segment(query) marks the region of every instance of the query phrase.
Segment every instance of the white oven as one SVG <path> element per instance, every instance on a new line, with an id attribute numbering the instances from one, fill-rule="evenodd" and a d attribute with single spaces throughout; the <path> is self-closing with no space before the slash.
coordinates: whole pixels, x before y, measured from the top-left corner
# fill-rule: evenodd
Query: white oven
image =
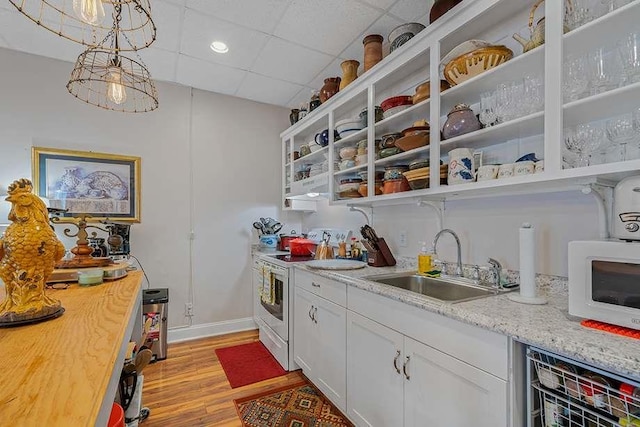
<path id="1" fill-rule="evenodd" d="M 282 366 L 286 370 L 295 370 L 292 356 L 293 348 L 290 342 L 291 329 L 290 316 L 292 312 L 289 284 L 289 268 L 281 266 L 260 257 L 257 263 L 257 268 L 254 272 L 258 283 L 254 304 L 256 314 L 255 319 L 259 329 L 260 340 Z"/>

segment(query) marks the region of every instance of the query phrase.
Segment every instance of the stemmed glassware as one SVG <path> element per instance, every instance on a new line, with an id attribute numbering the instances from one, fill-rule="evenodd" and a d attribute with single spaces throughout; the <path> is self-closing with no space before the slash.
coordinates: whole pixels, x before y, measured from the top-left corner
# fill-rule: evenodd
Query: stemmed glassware
<path id="1" fill-rule="evenodd" d="M 605 48 L 601 47 L 589 53 L 588 57 L 589 75 L 589 83 L 592 96 L 618 87 L 618 79 L 621 73 L 617 66 L 616 55 L 610 54 Z"/>
<path id="2" fill-rule="evenodd" d="M 588 4 L 587 0 L 572 0 L 572 2 L 567 4 L 565 15 L 565 23 L 569 28 L 569 29 L 573 30 L 589 22 L 595 18 Z"/>
<path id="3" fill-rule="evenodd" d="M 636 132 L 634 128 L 634 122 L 632 113 L 626 113 L 610 119 L 606 121 L 606 130 L 607 138 L 613 143 L 620 146 L 619 160 L 623 161 L 627 160 L 627 145 L 633 141 L 636 135 Z"/>
<path id="4" fill-rule="evenodd" d="M 565 129 L 564 133 L 565 137 L 564 141 L 567 149 L 571 152 L 576 154 L 575 167 L 580 167 L 592 165 L 592 153 L 602 145 L 602 128 L 588 124 L 578 124 L 575 129 L 569 128 Z"/>
<path id="5" fill-rule="evenodd" d="M 627 84 L 640 82 L 640 31 L 636 31 L 629 34 L 618 43 L 618 49 L 627 80 Z"/>
<path id="6" fill-rule="evenodd" d="M 523 115 L 535 113 L 542 110 L 544 106 L 544 94 L 542 80 L 538 77 L 527 75 L 523 79 L 524 96 L 523 99 Z"/>

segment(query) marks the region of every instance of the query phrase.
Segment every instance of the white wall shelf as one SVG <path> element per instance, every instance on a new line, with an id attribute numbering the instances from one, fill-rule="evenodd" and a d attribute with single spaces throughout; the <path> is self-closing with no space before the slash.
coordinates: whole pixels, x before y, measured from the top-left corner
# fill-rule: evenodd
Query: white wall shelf
<path id="1" fill-rule="evenodd" d="M 347 169 L 334 172 L 334 176 L 342 176 L 352 174 L 359 171 L 366 169 L 367 165 L 368 164 L 364 164 L 362 165 L 358 165 Z"/>
<path id="2" fill-rule="evenodd" d="M 329 147 L 326 146 L 299 158 L 293 161 L 294 166 L 302 164 L 307 163 L 312 160 L 318 161 L 322 161 L 327 156 Z"/>
<path id="3" fill-rule="evenodd" d="M 640 0 L 634 2 L 563 35 L 562 3 L 546 2 L 537 15 L 546 15 L 545 44 L 524 54 L 511 38 L 514 31 L 523 33 L 533 0 L 464 0 L 461 4 L 424 30 L 319 108 L 318 118 L 303 124 L 296 124 L 282 133 L 283 143 L 295 147 L 294 142 L 311 134 L 311 129 L 321 128 L 325 117 L 331 133 L 335 121 L 357 113 L 366 107 L 370 111 L 382 100 L 393 95 L 407 95 L 416 85 L 429 80 L 431 84 L 431 99 L 413 106 L 377 123 L 369 116 L 368 128 L 339 141 L 330 141 L 326 192 L 331 196 L 330 203 L 341 205 L 367 205 L 413 203 L 417 200 L 439 200 L 521 194 L 534 192 L 563 191 L 596 182 L 612 183 L 640 171 L 640 160 L 597 165 L 575 169 L 562 170 L 562 131 L 564 127 L 605 118 L 640 107 L 640 82 L 565 104 L 561 98 L 563 54 L 583 54 L 605 43 L 615 43 L 640 23 Z M 373 180 L 376 169 L 392 164 L 407 163 L 417 158 L 428 158 L 434 166 L 452 149 L 463 147 L 474 149 L 490 147 L 496 156 L 513 154 L 513 145 L 507 142 L 536 144 L 538 135 L 545 150 L 535 153 L 545 160 L 545 171 L 539 174 L 452 186 L 440 185 L 438 171 L 434 169 L 431 175 L 431 188 L 377 196 L 373 195 L 357 199 L 335 200 L 337 178 L 357 170 L 367 170 L 369 180 Z M 441 142 L 440 130 L 447 113 L 457 103 L 478 104 L 482 92 L 493 90 L 502 82 L 515 82 L 530 74 L 539 75 L 545 82 L 545 106 L 543 111 Z M 438 91 L 441 58 L 462 41 L 479 38 L 509 45 L 516 55 L 513 59 L 443 92 Z M 401 131 L 419 119 L 427 119 L 431 122 L 430 145 L 382 159 L 376 159 L 376 139 L 386 133 Z M 346 171 L 337 171 L 336 166 L 338 148 L 367 138 L 368 144 L 368 163 Z M 301 181 L 292 183 L 289 195 L 306 194 L 310 186 Z"/>

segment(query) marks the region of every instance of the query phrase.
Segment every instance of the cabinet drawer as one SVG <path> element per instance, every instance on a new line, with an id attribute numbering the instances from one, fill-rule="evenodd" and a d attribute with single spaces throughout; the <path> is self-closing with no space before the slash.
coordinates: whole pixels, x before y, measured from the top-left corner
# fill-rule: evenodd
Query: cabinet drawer
<path id="1" fill-rule="evenodd" d="M 418 341 L 485 371 L 505 381 L 508 377 L 508 337 L 479 327 L 474 326 L 394 300 L 349 286 L 349 300 L 348 309 L 356 312 Z"/>
<path id="2" fill-rule="evenodd" d="M 306 290 L 344 307 L 346 306 L 347 291 L 346 290 L 346 284 L 325 278 L 321 276 L 297 269 L 296 269 L 294 274 L 295 286 Z"/>

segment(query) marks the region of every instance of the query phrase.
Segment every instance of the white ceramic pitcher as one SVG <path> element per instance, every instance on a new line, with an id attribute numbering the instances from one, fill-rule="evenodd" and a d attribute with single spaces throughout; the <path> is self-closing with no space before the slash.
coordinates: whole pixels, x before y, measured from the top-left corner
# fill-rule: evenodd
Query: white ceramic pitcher
<path id="1" fill-rule="evenodd" d="M 458 148 L 448 152 L 449 158 L 448 181 L 449 185 L 472 182 L 474 181 L 475 167 L 475 163 L 473 153 L 470 148 Z"/>

